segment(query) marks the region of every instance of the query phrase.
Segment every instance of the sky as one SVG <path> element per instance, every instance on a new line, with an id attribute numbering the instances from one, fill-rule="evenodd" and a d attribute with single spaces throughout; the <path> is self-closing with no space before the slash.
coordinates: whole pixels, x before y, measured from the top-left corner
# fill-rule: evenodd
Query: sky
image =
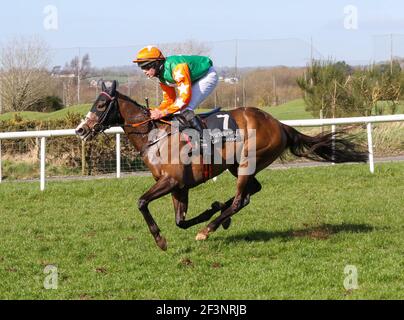
<path id="1" fill-rule="evenodd" d="M 285 0 L 281 1 L 263 0 L 215 0 L 193 1 L 175 0 L 171 1 L 105 0 L 68 1 L 64 0 L 14 0 L 2 3 L 0 15 L 0 44 L 4 46 L 12 37 L 36 35 L 44 39 L 54 50 L 54 64 L 59 64 L 77 54 L 79 46 L 81 54 L 89 52 L 94 65 L 100 66 L 129 64 L 136 54 L 137 50 L 146 45 L 179 42 L 191 39 L 201 42 L 207 42 L 211 50 L 211 56 L 218 65 L 234 65 L 236 47 L 234 39 L 239 39 L 237 50 L 239 66 L 277 65 L 304 65 L 310 60 L 312 40 L 314 57 L 318 57 L 362 63 L 390 58 L 390 41 L 389 34 L 393 34 L 393 55 L 404 55 L 404 0 L 335 0 L 331 1 L 309 0 Z"/>

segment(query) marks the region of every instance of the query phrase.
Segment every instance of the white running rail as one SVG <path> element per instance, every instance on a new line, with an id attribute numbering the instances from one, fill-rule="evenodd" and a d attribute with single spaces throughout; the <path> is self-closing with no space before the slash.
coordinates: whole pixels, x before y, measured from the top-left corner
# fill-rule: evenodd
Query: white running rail
<path id="1" fill-rule="evenodd" d="M 339 118 L 329 119 L 313 119 L 281 121 L 284 124 L 295 127 L 305 127 L 332 126 L 333 133 L 337 125 L 350 124 L 366 124 L 367 128 L 367 133 L 369 157 L 369 162 L 370 172 L 374 174 L 374 160 L 373 153 L 372 130 L 372 123 L 395 122 L 404 121 L 404 114 L 397 115 L 376 116 L 364 117 Z M 26 138 L 40 138 L 40 187 L 41 191 L 45 190 L 45 182 L 46 138 L 66 136 L 75 136 L 75 129 L 71 129 L 67 130 L 28 131 L 24 132 L 0 132 L 0 184 L 2 180 L 1 140 L 8 140 Z M 116 134 L 116 152 L 117 170 L 116 175 L 120 179 L 121 173 L 120 135 L 124 133 L 121 128 L 112 128 L 106 131 L 107 134 Z"/>

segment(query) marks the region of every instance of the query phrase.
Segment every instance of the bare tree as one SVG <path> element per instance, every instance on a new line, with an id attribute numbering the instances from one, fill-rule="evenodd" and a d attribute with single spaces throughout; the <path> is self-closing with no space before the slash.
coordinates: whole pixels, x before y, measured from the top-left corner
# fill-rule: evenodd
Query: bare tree
<path id="1" fill-rule="evenodd" d="M 47 70 L 50 60 L 49 48 L 46 43 L 39 39 L 33 37 L 31 38 L 20 37 L 14 39 L 9 42 L 2 48 L 0 56 L 0 69 L 2 70 L 1 83 L 1 90 L 2 108 L 4 112 L 28 110 L 42 99 L 46 97 L 50 91 L 51 85 L 51 77 Z"/>
<path id="2" fill-rule="evenodd" d="M 70 64 L 66 63 L 64 68 L 63 71 L 65 73 L 69 73 L 73 74 L 77 77 L 79 73 L 81 79 L 83 79 L 87 78 L 90 74 L 92 70 L 91 67 L 91 62 L 89 54 L 87 53 L 82 57 L 81 62 L 79 57 L 75 56 L 70 62 Z"/>

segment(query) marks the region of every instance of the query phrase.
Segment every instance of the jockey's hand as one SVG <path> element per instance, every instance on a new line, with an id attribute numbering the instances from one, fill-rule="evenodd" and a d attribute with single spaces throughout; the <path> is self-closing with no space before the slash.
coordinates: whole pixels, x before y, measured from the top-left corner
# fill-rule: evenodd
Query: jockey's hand
<path id="1" fill-rule="evenodd" d="M 165 116 L 164 115 L 159 109 L 153 109 L 152 111 L 151 109 L 151 114 L 150 116 L 152 120 L 156 120 L 160 119 Z"/>

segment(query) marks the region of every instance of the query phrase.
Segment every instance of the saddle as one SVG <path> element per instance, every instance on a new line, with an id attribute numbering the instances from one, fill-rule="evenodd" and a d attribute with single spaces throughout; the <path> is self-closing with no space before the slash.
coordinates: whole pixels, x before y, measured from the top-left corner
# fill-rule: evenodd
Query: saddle
<path id="1" fill-rule="evenodd" d="M 231 116 L 228 112 L 221 111 L 219 107 L 209 112 L 196 115 L 201 119 L 201 123 L 205 132 L 204 137 L 205 143 L 216 144 L 220 142 L 235 141 L 239 141 L 240 138 L 238 130 L 239 129 L 235 120 Z M 180 114 L 173 116 L 173 120 L 179 121 L 179 128 L 180 132 L 194 127 Z"/>
<path id="2" fill-rule="evenodd" d="M 220 150 L 225 142 L 237 142 L 242 140 L 236 121 L 231 116 L 228 112 L 221 111 L 221 108 L 216 108 L 209 112 L 196 115 L 194 116 L 199 118 L 200 127 L 202 127 L 203 133 L 200 132 L 202 138 L 200 142 L 196 142 L 189 139 L 188 141 L 192 146 L 193 148 L 200 148 L 201 155 L 203 155 L 203 176 L 205 182 L 213 177 L 213 171 L 212 158 L 216 149 Z M 179 125 L 179 130 L 180 132 L 190 128 L 194 129 L 190 121 L 186 119 L 187 115 L 182 114 L 173 115 L 171 120 L 178 121 Z M 193 153 L 190 150 L 190 155 Z"/>

